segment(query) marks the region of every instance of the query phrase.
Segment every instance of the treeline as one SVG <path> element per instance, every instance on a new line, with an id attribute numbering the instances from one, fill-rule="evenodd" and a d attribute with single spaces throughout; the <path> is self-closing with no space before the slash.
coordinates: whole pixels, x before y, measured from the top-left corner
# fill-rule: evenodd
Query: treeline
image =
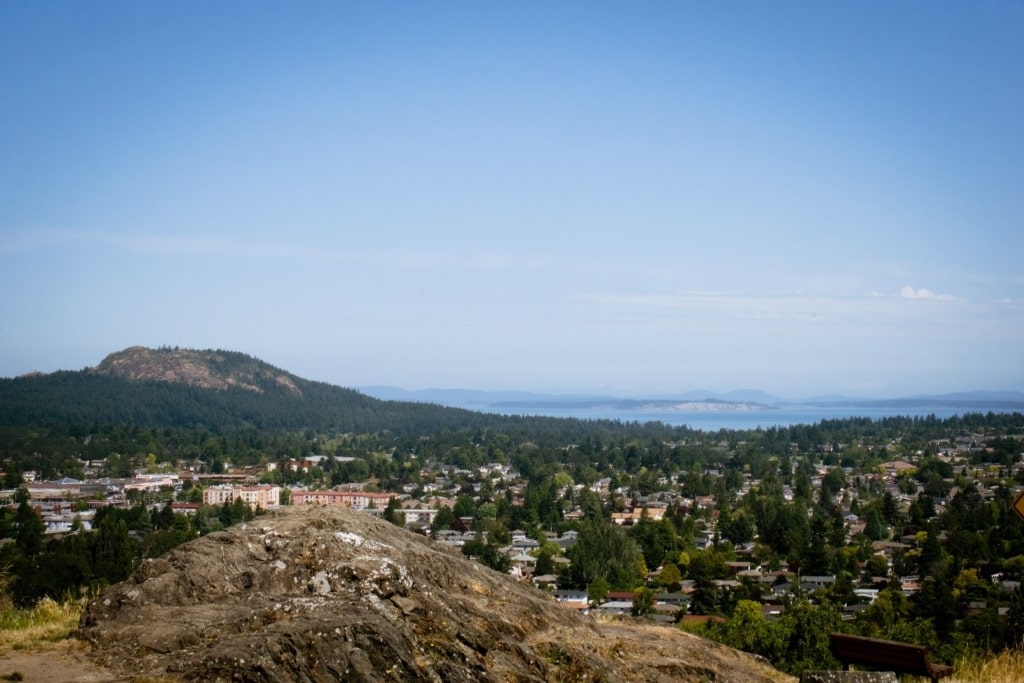
<path id="1" fill-rule="evenodd" d="M 191 517 L 174 512 L 169 501 L 164 507 L 151 510 L 141 504 L 128 508 L 103 507 L 96 511 L 91 534 L 85 531 L 79 518 L 74 522 L 70 533 L 47 538 L 44 524 L 31 506 L 29 495 L 22 489 L 16 493 L 16 507 L 0 509 L 0 539 L 12 539 L 0 546 L 0 569 L 6 575 L 10 596 L 17 605 L 27 608 L 46 596 L 54 599 L 73 598 L 126 579 L 143 559 L 158 557 L 176 546 L 202 535 L 252 518 L 254 513 L 241 500 L 219 507 L 203 507 Z"/>
<path id="2" fill-rule="evenodd" d="M 60 371 L 48 375 L 0 379 L 0 426 L 69 429 L 83 434 L 110 427 L 162 429 L 204 429 L 216 434 L 245 429 L 260 432 L 296 431 L 314 433 L 337 433 L 417 435 L 480 430 L 497 430 L 512 434 L 553 435 L 563 442 L 588 433 L 614 433 L 646 431 L 639 423 L 622 423 L 610 420 L 589 421 L 566 418 L 496 415 L 425 403 L 378 400 L 347 388 L 294 378 L 302 396 L 292 394 L 276 382 L 264 380 L 259 392 L 236 387 L 218 390 L 160 381 L 136 381 L 82 371 Z"/>
<path id="3" fill-rule="evenodd" d="M 474 413 L 425 404 L 402 404 L 380 401 L 350 389 L 301 380 L 302 396 L 293 395 L 278 385 L 271 383 L 257 391 L 235 387 L 217 390 L 161 381 L 136 381 L 85 372 L 60 371 L 48 375 L 0 380 L 0 425 L 74 425 L 87 429 L 95 425 L 128 425 L 153 428 L 204 428 L 214 431 L 232 428 L 253 428 L 258 430 L 373 431 L 432 431 L 452 426 L 464 426 Z"/>
<path id="4" fill-rule="evenodd" d="M 561 472 L 569 475 L 574 483 L 587 485 L 608 477 L 612 488 L 630 484 L 641 496 L 660 490 L 662 477 L 674 476 L 688 495 L 726 494 L 742 484 L 741 472 L 760 479 L 771 469 L 780 472 L 785 484 L 792 484 L 798 458 L 815 453 L 825 465 L 870 470 L 883 462 L 924 451 L 926 465 L 937 465 L 935 441 L 977 433 L 1024 433 L 1024 417 L 1020 414 L 971 414 L 948 418 L 854 418 L 763 430 L 703 432 L 666 424 L 497 416 L 462 411 L 473 417 L 469 425 L 450 424 L 416 430 L 263 429 L 249 423 L 210 421 L 212 426 L 151 426 L 126 422 L 16 423 L 0 419 L 0 448 L 6 488 L 18 487 L 21 471 L 35 470 L 41 478 L 82 477 L 82 460 L 107 460 L 106 476 L 128 476 L 152 459 L 158 464 L 196 463 L 214 473 L 226 464 L 253 465 L 318 454 L 356 459 L 356 463 L 326 463 L 332 485 L 375 478 L 385 487 L 415 483 L 421 468 L 429 464 L 470 470 L 492 462 L 510 464 L 528 480 L 538 481 Z M 971 459 L 1010 466 L 1020 449 L 1020 437 L 990 439 L 987 451 L 973 454 Z M 393 411 L 406 405 L 368 399 Z M 953 474 L 927 471 L 934 481 Z M 195 390 L 177 386 L 174 392 Z M 941 482 L 931 482 L 941 492 Z"/>

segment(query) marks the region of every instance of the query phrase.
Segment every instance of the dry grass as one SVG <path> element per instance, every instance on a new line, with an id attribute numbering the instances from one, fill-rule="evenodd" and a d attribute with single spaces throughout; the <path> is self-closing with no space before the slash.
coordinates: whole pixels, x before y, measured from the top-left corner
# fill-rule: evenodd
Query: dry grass
<path id="1" fill-rule="evenodd" d="M 954 676 L 949 679 L 950 683 L 1018 683 L 1024 680 L 1024 651 L 1015 649 L 1004 651 L 991 659 L 963 661 L 956 663 Z"/>
<path id="2" fill-rule="evenodd" d="M 35 607 L 27 609 L 19 609 L 9 605 L 0 610 L 0 640 L 6 648 L 18 650 L 27 649 L 43 649 L 67 638 L 71 631 L 76 628 L 85 605 L 84 601 L 70 600 L 59 603 L 47 598 L 39 602 Z"/>

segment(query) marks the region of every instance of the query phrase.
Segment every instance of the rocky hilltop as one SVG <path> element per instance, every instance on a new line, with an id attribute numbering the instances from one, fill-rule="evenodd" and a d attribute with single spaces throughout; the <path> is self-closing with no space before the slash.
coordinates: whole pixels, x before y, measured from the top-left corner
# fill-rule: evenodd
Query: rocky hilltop
<path id="1" fill-rule="evenodd" d="M 294 396 L 301 396 L 302 392 L 291 374 L 239 352 L 171 348 L 152 349 L 140 346 L 134 346 L 121 351 L 109 354 L 99 365 L 92 369 L 92 373 L 136 381 L 161 381 L 184 384 L 207 389 L 222 390 L 235 387 L 262 394 L 266 382 L 274 383 Z"/>
<path id="2" fill-rule="evenodd" d="M 264 682 L 405 681 L 457 682 L 650 681 L 741 681 L 748 683 L 794 680 L 754 657 L 671 628 L 630 621 L 599 622 L 554 603 L 548 596 L 434 544 L 429 540 L 359 512 L 339 509 L 286 508 L 181 546 L 161 558 L 145 561 L 130 579 L 110 588 L 89 603 L 77 635 L 91 644 L 91 655 L 102 665 L 127 674 L 173 680 Z"/>

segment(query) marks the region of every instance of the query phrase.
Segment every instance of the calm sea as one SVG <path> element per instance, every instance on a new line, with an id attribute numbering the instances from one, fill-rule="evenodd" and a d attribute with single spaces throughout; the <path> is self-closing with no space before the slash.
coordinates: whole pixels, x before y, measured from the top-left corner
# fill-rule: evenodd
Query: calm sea
<path id="1" fill-rule="evenodd" d="M 883 406 L 801 406 L 749 411 L 735 411 L 680 412 L 616 410 L 612 407 L 590 408 L 532 408 L 515 414 L 588 419 L 609 419 L 627 422 L 643 422 L 658 421 L 671 425 L 685 425 L 693 429 L 705 431 L 732 430 L 745 430 L 802 424 L 813 424 L 826 419 L 841 419 L 853 417 L 867 417 L 873 419 L 896 416 L 924 417 L 934 415 L 939 418 L 946 418 L 967 413 L 1009 412 L 1005 406 L 993 407 L 976 404 L 967 408 L 950 406 L 895 407 Z"/>

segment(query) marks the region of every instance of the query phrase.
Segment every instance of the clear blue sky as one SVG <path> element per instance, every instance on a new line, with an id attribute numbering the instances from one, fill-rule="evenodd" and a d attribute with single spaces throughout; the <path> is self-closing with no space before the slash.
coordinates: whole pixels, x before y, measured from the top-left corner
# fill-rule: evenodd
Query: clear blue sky
<path id="1" fill-rule="evenodd" d="M 639 394 L 757 388 L 791 398 L 824 393 L 888 396 L 984 388 L 1024 390 L 1024 5 L 1020 2 L 253 2 L 75 2 L 0 2 L 0 376 L 94 366 L 108 353 L 135 344 L 240 350 L 308 378 L 339 384 Z"/>

